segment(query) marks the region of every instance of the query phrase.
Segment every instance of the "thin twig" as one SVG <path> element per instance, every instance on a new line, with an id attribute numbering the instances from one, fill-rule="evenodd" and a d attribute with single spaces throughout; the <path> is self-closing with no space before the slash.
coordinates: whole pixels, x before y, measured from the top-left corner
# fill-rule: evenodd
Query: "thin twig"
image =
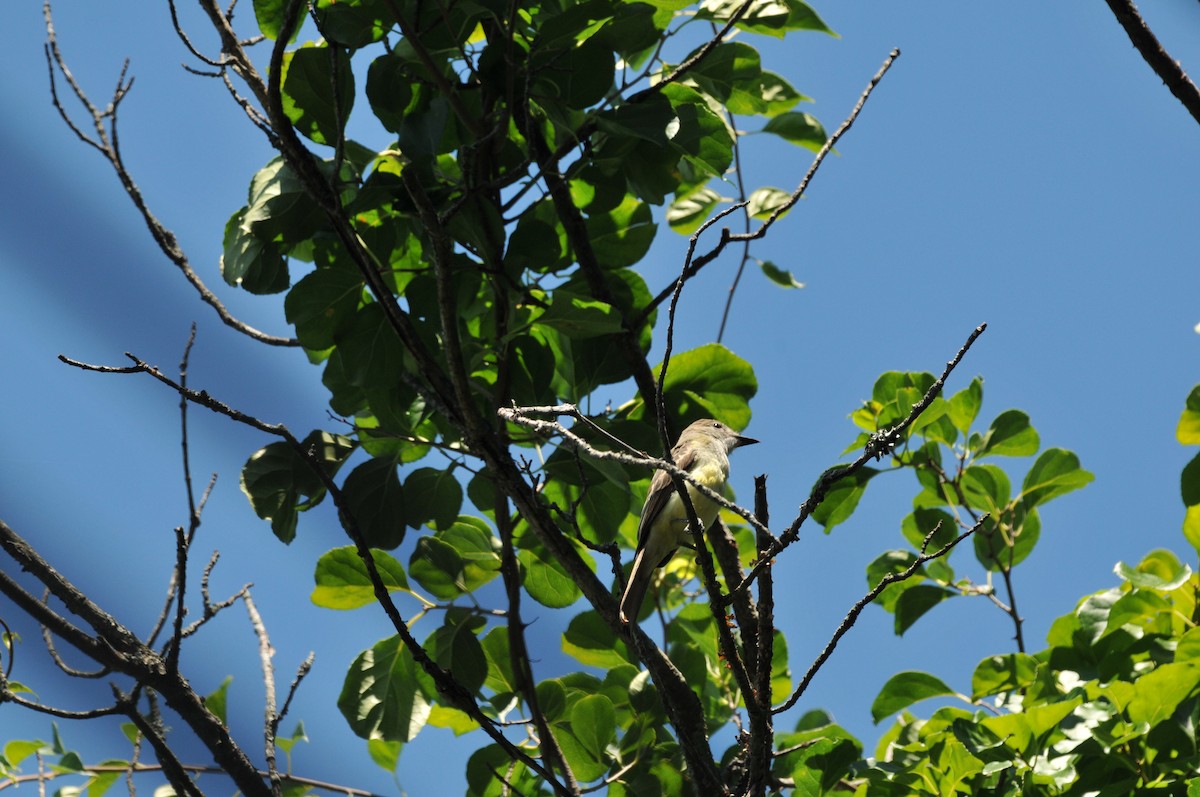
<path id="1" fill-rule="evenodd" d="M 874 75 L 849 115 L 834 132 L 818 152 L 805 175 L 787 201 L 778 207 L 756 230 L 746 233 L 731 233 L 727 228 L 723 229 L 719 240 L 708 252 L 689 260 L 680 279 L 685 280 L 695 276 L 703 267 L 717 258 L 729 243 L 737 241 L 750 241 L 763 237 L 779 217 L 793 207 L 801 198 L 826 157 L 840 138 L 849 130 L 861 112 L 874 89 L 891 67 L 900 54 L 899 49 L 893 49 L 878 72 Z M 643 310 L 637 321 L 642 321 L 669 297 L 677 292 L 677 283 L 662 290 Z M 726 215 L 744 204 L 740 203 L 724 210 L 722 215 Z M 710 225 L 705 225 L 693 237 L 697 236 Z"/>
<path id="2" fill-rule="evenodd" d="M 888 586 L 909 579 L 924 564 L 947 554 L 957 545 L 977 531 L 988 517 L 984 515 L 972 528 L 960 534 L 932 554 L 926 553 L 926 549 L 935 534 L 940 528 L 940 523 L 926 536 L 920 554 L 904 571 L 888 574 L 882 578 L 878 584 L 858 601 L 847 614 L 825 647 L 812 664 L 789 699 L 782 705 L 771 710 L 772 714 L 778 714 L 792 707 L 804 693 L 819 670 L 832 654 L 841 638 L 850 630 L 865 607 L 875 600 Z"/>
<path id="3" fill-rule="evenodd" d="M 276 764 L 276 690 L 272 660 L 274 653 L 264 622 L 250 593 L 246 590 L 241 599 L 247 611 L 251 627 L 258 642 L 260 663 L 265 691 L 264 708 L 264 754 L 267 765 L 268 779 L 275 797 L 282 796 L 281 776 Z"/>
<path id="4" fill-rule="evenodd" d="M 157 368 L 128 353 L 127 357 L 134 362 L 134 366 L 125 368 L 93 365 L 59 355 L 59 359 L 65 363 L 86 370 L 104 373 L 145 373 L 196 403 L 235 421 L 283 439 L 309 467 L 325 488 L 334 502 L 344 530 L 355 546 L 358 556 L 363 562 L 376 598 L 405 646 L 409 649 L 418 665 L 432 677 L 439 692 L 448 705 L 464 711 L 500 746 L 515 760 L 520 761 L 547 781 L 560 794 L 568 793 L 560 782 L 540 763 L 505 737 L 484 713 L 472 694 L 432 658 L 411 633 L 381 576 L 353 512 L 340 488 L 312 452 L 283 424 L 270 424 L 221 402 L 204 392 L 181 386 Z M 0 571 L 0 587 L 5 575 Z"/>
<path id="5" fill-rule="evenodd" d="M 892 449 L 902 438 L 906 430 L 941 392 L 947 379 L 978 337 L 986 330 L 987 324 L 983 323 L 973 330 L 965 342 L 921 399 L 914 404 L 906 418 L 893 427 L 876 433 L 865 447 L 863 453 L 849 465 L 829 469 L 820 478 L 807 499 L 801 506 L 798 515 L 786 531 L 769 548 L 765 554 L 761 555 L 742 583 L 731 589 L 731 593 L 747 588 L 766 564 L 798 538 L 800 528 L 837 482 L 858 472 L 870 461 L 878 458 Z"/>
<path id="6" fill-rule="evenodd" d="M 120 155 L 117 128 L 117 114 L 120 102 L 127 96 L 134 79 L 125 77 L 129 62 L 125 62 L 116 87 L 107 107 L 101 110 L 91 102 L 68 68 L 59 48 L 53 25 L 50 2 L 46 0 L 43 7 L 47 40 L 44 50 L 49 73 L 52 103 L 60 116 L 79 140 L 100 152 L 113 168 L 127 195 L 141 215 L 144 222 L 160 250 L 180 271 L 206 304 L 212 307 L 226 325 L 262 343 L 279 346 L 299 346 L 298 340 L 271 335 L 256 329 L 234 317 L 216 295 L 209 289 L 195 272 L 172 231 L 165 227 L 151 211 Z M 61 73 L 75 95 L 87 110 L 94 129 L 94 137 L 87 134 L 73 121 L 58 96 L 55 75 L 56 69 Z"/>

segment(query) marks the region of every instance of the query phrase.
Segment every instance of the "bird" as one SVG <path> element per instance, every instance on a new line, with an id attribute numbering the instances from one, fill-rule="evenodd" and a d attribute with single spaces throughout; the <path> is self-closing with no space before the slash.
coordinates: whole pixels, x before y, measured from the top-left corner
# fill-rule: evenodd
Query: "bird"
<path id="1" fill-rule="evenodd" d="M 620 602 L 620 619 L 623 624 L 635 622 L 655 570 L 666 565 L 674 555 L 679 545 L 691 545 L 686 509 L 670 473 L 660 469 L 653 477 L 639 520 L 636 552 L 629 578 Z M 758 440 L 740 435 L 726 424 L 714 419 L 702 419 L 692 423 L 682 432 L 670 453 L 677 467 L 691 475 L 696 481 L 718 493 L 723 491 L 730 471 L 729 454 L 737 447 L 758 443 Z M 687 489 L 697 517 L 707 529 L 716 519 L 720 507 L 689 483 Z"/>

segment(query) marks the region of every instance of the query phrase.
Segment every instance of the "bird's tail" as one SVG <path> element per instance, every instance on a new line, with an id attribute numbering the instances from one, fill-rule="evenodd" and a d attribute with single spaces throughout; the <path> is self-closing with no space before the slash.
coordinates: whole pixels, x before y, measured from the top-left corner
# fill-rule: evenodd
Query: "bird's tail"
<path id="1" fill-rule="evenodd" d="M 658 563 L 650 560 L 646 555 L 646 549 L 643 548 L 637 552 L 623 596 L 620 603 L 620 615 L 622 623 L 635 623 L 648 588 Z"/>

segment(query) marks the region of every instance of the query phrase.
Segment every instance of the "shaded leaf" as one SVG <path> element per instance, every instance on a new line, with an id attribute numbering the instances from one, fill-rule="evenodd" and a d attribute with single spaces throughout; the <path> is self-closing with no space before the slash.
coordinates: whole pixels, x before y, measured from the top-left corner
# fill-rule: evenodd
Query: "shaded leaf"
<path id="1" fill-rule="evenodd" d="M 347 477 L 342 487 L 343 495 L 363 537 L 369 547 L 388 550 L 396 548 L 403 542 L 405 531 L 405 504 L 403 488 L 397 475 L 395 462 L 391 459 L 373 458 L 356 467 Z"/>
<path id="2" fill-rule="evenodd" d="M 425 724 L 431 710 L 431 702 L 419 689 L 418 669 L 409 650 L 396 635 L 380 641 L 357 656 L 348 671 L 337 704 L 353 732 L 361 738 L 400 742 L 410 742 Z"/>
<path id="3" fill-rule="evenodd" d="M 310 44 L 284 54 L 282 64 L 281 94 L 283 111 L 299 132 L 316 143 L 332 145 L 340 139 L 354 104 L 355 88 L 350 59 L 344 48 Z"/>
<path id="4" fill-rule="evenodd" d="M 765 276 L 776 284 L 786 288 L 804 288 L 805 284 L 797 280 L 790 271 L 781 268 L 771 261 L 761 261 L 760 266 Z"/>
<path id="5" fill-rule="evenodd" d="M 807 112 L 788 111 L 769 119 L 761 131 L 779 136 L 790 143 L 799 145 L 814 152 L 820 150 L 828 139 L 828 135 L 819 121 Z"/>

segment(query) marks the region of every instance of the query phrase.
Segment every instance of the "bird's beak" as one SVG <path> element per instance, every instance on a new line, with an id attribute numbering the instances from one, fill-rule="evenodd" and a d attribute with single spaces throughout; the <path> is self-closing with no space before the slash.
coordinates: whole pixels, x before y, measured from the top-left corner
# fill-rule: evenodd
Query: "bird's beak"
<path id="1" fill-rule="evenodd" d="M 735 447 L 739 447 L 759 443 L 760 441 L 756 439 L 738 435 L 735 438 Z"/>

